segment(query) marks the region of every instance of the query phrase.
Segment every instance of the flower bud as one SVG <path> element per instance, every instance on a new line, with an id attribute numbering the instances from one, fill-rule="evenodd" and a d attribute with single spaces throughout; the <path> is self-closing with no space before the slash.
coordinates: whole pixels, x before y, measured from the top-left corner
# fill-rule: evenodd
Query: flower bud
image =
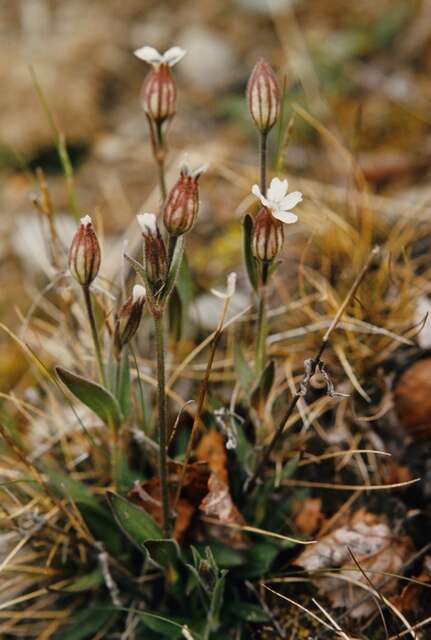
<path id="1" fill-rule="evenodd" d="M 72 274 L 81 286 L 89 286 L 96 277 L 100 268 L 101 256 L 100 247 L 92 223 L 91 217 L 87 215 L 81 219 L 80 224 L 72 242 L 69 253 L 69 267 Z"/>
<path id="2" fill-rule="evenodd" d="M 149 213 L 144 213 L 137 216 L 138 222 L 142 230 L 144 245 L 144 266 L 149 281 L 155 286 L 162 284 L 166 279 L 168 271 L 168 263 L 165 245 L 163 239 L 157 226 L 155 214 Z"/>
<path id="3" fill-rule="evenodd" d="M 170 68 L 167 64 L 163 63 L 153 67 L 145 79 L 142 88 L 141 95 L 141 99 L 144 110 L 148 115 L 156 124 L 160 125 L 167 119 L 171 118 L 175 115 L 177 91 L 175 82 Z"/>
<path id="4" fill-rule="evenodd" d="M 260 59 L 256 64 L 249 79 L 246 92 L 249 111 L 254 121 L 257 128 L 263 133 L 268 133 L 277 121 L 280 109 L 280 93 L 278 83 L 274 73 L 271 67 L 264 59 Z"/>
<path id="5" fill-rule="evenodd" d="M 255 220 L 251 238 L 252 246 L 252 252 L 256 259 L 263 262 L 272 262 L 282 249 L 284 239 L 283 226 L 282 222 L 274 218 L 266 207 L 262 207 L 258 213 Z"/>
<path id="6" fill-rule="evenodd" d="M 198 180 L 206 167 L 200 167 L 197 171 L 192 171 L 185 163 L 181 168 L 180 177 L 169 194 L 163 209 L 163 221 L 166 229 L 170 235 L 175 236 L 181 235 L 189 231 L 195 223 L 199 207 L 199 199 Z"/>
<path id="7" fill-rule="evenodd" d="M 132 294 L 121 307 L 116 315 L 114 333 L 114 348 L 117 359 L 123 348 L 132 338 L 135 334 L 139 326 L 145 301 L 146 292 L 144 287 L 140 285 L 135 285 Z"/>

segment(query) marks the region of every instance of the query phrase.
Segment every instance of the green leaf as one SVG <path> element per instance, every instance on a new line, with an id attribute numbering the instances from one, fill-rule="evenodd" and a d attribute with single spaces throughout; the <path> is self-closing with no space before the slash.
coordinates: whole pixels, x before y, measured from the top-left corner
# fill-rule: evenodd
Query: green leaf
<path id="1" fill-rule="evenodd" d="M 98 631 L 102 630 L 104 626 L 112 617 L 118 615 L 112 609 L 112 607 L 86 607 L 73 617 L 71 626 L 63 627 L 58 635 L 55 636 L 57 640 L 86 640 L 94 635 Z"/>
<path id="2" fill-rule="evenodd" d="M 213 556 L 218 566 L 222 568 L 230 568 L 239 566 L 244 564 L 246 560 L 245 554 L 227 545 L 217 542 L 212 542 L 210 545 Z M 204 547 L 199 545 L 196 547 L 200 552 L 204 552 Z"/>
<path id="3" fill-rule="evenodd" d="M 145 546 L 149 553 L 152 560 L 166 569 L 172 569 L 176 564 L 180 558 L 181 554 L 178 543 L 173 539 L 158 539 L 156 540 L 148 540 L 145 542 Z"/>
<path id="4" fill-rule="evenodd" d="M 102 573 L 100 569 L 97 569 L 92 572 L 78 577 L 74 579 L 67 585 L 61 589 L 61 592 L 66 592 L 75 593 L 95 589 L 103 583 L 103 577 Z"/>
<path id="5" fill-rule="evenodd" d="M 156 301 L 154 297 L 153 291 L 153 287 L 148 279 L 144 266 L 132 257 L 124 253 L 125 260 L 126 259 L 134 270 L 140 277 L 145 285 L 146 293 L 146 299 L 151 310 L 156 308 Z"/>
<path id="6" fill-rule="evenodd" d="M 267 573 L 280 550 L 279 546 L 263 542 L 256 542 L 249 551 L 247 564 L 243 567 L 238 568 L 236 571 L 236 575 L 249 578 L 261 577 Z"/>
<path id="7" fill-rule="evenodd" d="M 98 384 L 61 367 L 56 367 L 55 370 L 58 377 L 61 381 L 69 390 L 74 395 L 89 408 L 104 422 L 108 425 L 120 426 L 123 420 L 120 407 L 115 397 L 106 389 Z"/>
<path id="8" fill-rule="evenodd" d="M 255 380 L 255 376 L 254 372 L 249 365 L 244 355 L 241 345 L 240 340 L 235 341 L 234 350 L 234 364 L 236 373 L 238 377 L 240 383 L 244 391 L 249 392 L 253 385 Z"/>
<path id="9" fill-rule="evenodd" d="M 259 412 L 263 412 L 270 392 L 274 383 L 275 373 L 275 365 L 272 359 L 263 370 L 258 382 L 251 395 L 251 405 Z"/>
<path id="10" fill-rule="evenodd" d="M 143 622 L 149 629 L 158 633 L 164 638 L 175 640 L 182 637 L 182 628 L 185 623 L 178 621 L 178 619 L 167 618 L 159 615 L 148 612 L 140 613 L 140 617 Z"/>
<path id="11" fill-rule="evenodd" d="M 146 555 L 147 551 L 145 543 L 149 540 L 162 539 L 162 534 L 161 529 L 151 516 L 142 509 L 125 498 L 112 492 L 107 492 L 107 498 L 115 519 L 122 530 L 132 543 L 134 544 Z"/>
<path id="12" fill-rule="evenodd" d="M 207 617 L 207 621 L 204 633 L 204 639 L 209 640 L 212 631 L 216 631 L 220 624 L 220 613 L 223 603 L 224 598 L 225 578 L 227 571 L 222 571 L 219 578 L 216 581 L 211 596 L 210 606 Z"/>
<path id="13" fill-rule="evenodd" d="M 183 308 L 182 301 L 177 288 L 174 288 L 173 292 L 168 302 L 169 335 L 171 340 L 174 345 L 181 340 L 183 325 Z"/>
<path id="14" fill-rule="evenodd" d="M 121 410 L 124 417 L 127 418 L 129 414 L 130 410 L 131 381 L 130 376 L 129 356 L 127 347 L 123 350 L 120 363 L 116 365 L 120 367 L 119 384 L 116 393 Z"/>
<path id="15" fill-rule="evenodd" d="M 174 252 L 172 258 L 168 275 L 164 286 L 160 296 L 161 301 L 166 302 L 170 296 L 175 286 L 178 276 L 183 257 L 184 249 L 184 237 L 180 235 L 177 239 Z"/>
<path id="16" fill-rule="evenodd" d="M 250 214 L 246 214 L 243 221 L 243 226 L 244 256 L 248 277 L 251 285 L 254 291 L 258 292 L 258 277 L 255 258 L 252 253 L 252 233 L 254 224 L 253 219 Z"/>
<path id="17" fill-rule="evenodd" d="M 268 622 L 270 619 L 267 613 L 263 610 L 261 606 L 256 604 L 251 603 L 239 602 L 234 602 L 231 604 L 229 604 L 228 609 L 229 613 L 234 616 L 234 617 L 247 622 L 262 623 Z"/>

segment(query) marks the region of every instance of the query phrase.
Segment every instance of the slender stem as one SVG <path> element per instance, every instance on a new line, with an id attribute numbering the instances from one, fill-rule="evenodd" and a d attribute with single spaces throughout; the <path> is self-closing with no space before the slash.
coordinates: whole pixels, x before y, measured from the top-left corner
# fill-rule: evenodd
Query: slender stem
<path id="1" fill-rule="evenodd" d="M 89 286 L 82 286 L 85 304 L 90 326 L 94 346 L 95 352 L 99 375 L 100 382 L 106 387 L 106 376 L 104 368 L 101 349 L 94 313 L 90 290 Z"/>
<path id="2" fill-rule="evenodd" d="M 260 292 L 258 311 L 258 313 L 256 347 L 256 373 L 259 375 L 263 370 L 265 365 L 266 355 L 267 322 L 266 311 L 266 304 L 267 300 L 266 289 L 264 285 Z"/>
<path id="3" fill-rule="evenodd" d="M 259 294 L 258 321 L 257 329 L 256 350 L 256 372 L 259 376 L 265 365 L 266 353 L 266 339 L 267 329 L 266 306 L 266 301 L 267 297 L 266 286 L 268 275 L 268 265 L 263 263 L 262 270 L 262 285 Z M 267 158 L 267 132 L 260 132 L 259 139 L 259 157 L 260 179 L 260 189 L 262 194 L 266 196 L 266 180 Z"/>
<path id="4" fill-rule="evenodd" d="M 167 193 L 165 171 L 165 157 L 166 153 L 165 146 L 165 138 L 163 130 L 163 123 L 161 123 L 156 125 L 156 151 L 155 156 L 158 166 L 159 180 L 159 184 L 161 199 L 163 204 L 166 199 Z"/>
<path id="5" fill-rule="evenodd" d="M 168 472 L 167 455 L 167 414 L 165 384 L 165 363 L 164 342 L 163 319 L 163 313 L 153 315 L 154 320 L 156 339 L 157 365 L 158 399 L 158 425 L 159 447 L 159 471 L 161 487 L 163 516 L 163 528 L 164 536 L 169 538 L 171 534 L 171 518 L 169 502 Z"/>
<path id="6" fill-rule="evenodd" d="M 260 188 L 261 192 L 265 197 L 266 193 L 266 180 L 267 158 L 267 132 L 261 132 L 259 138 L 259 155 L 260 177 Z"/>
<path id="7" fill-rule="evenodd" d="M 159 186 L 161 197 L 162 202 L 164 202 L 166 198 L 167 194 L 166 180 L 165 173 L 165 167 L 164 156 L 157 160 L 159 181 Z"/>

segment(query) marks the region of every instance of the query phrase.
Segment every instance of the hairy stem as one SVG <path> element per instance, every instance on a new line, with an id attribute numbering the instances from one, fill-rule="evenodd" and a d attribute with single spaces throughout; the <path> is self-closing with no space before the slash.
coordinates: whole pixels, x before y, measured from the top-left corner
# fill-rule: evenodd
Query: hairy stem
<path id="1" fill-rule="evenodd" d="M 163 531 L 166 538 L 171 537 L 171 517 L 169 501 L 168 473 L 167 454 L 167 412 L 165 386 L 165 359 L 164 344 L 163 313 L 154 315 L 154 320 L 156 339 L 157 365 L 158 401 L 158 426 L 159 448 L 159 471 L 161 487 L 163 518 Z"/>
<path id="2" fill-rule="evenodd" d="M 106 376 L 103 364 L 103 361 L 101 349 L 95 318 L 91 295 L 89 286 L 82 286 L 85 304 L 90 326 L 94 347 L 100 382 L 106 387 Z"/>

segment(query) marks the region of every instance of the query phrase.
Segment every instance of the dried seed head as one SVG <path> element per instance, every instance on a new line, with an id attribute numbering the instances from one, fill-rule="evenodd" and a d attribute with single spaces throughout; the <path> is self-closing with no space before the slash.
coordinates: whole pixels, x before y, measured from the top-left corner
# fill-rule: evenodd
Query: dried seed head
<path id="1" fill-rule="evenodd" d="M 204 166 L 195 171 L 191 171 L 188 165 L 184 164 L 181 168 L 180 177 L 169 194 L 164 206 L 163 213 L 163 222 L 168 233 L 174 236 L 179 236 L 189 231 L 195 223 L 199 207 L 199 196 L 198 181 L 205 168 Z"/>
<path id="2" fill-rule="evenodd" d="M 263 133 L 268 133 L 277 121 L 280 109 L 280 93 L 278 83 L 275 75 L 270 65 L 264 59 L 260 59 L 256 64 L 249 79 L 246 92 L 249 111 L 254 121 L 257 128 Z"/>
<path id="3" fill-rule="evenodd" d="M 160 125 L 166 120 L 171 118 L 175 115 L 177 91 L 175 82 L 170 68 L 166 62 L 153 67 L 145 79 L 141 92 L 141 97 L 142 105 L 146 113 L 156 124 Z"/>
<path id="4" fill-rule="evenodd" d="M 116 316 L 114 334 L 114 349 L 116 357 L 119 358 L 121 352 L 126 344 L 130 341 L 135 334 L 139 326 L 145 301 L 146 295 L 145 287 L 139 285 L 135 285 L 131 296 L 126 301 L 119 310 Z"/>
<path id="5" fill-rule="evenodd" d="M 91 217 L 87 215 L 81 219 L 80 223 L 72 242 L 69 253 L 69 267 L 72 274 L 81 286 L 89 286 L 96 277 L 100 268 L 101 256 L 100 247 L 92 223 Z"/>
<path id="6" fill-rule="evenodd" d="M 283 224 L 272 216 L 270 212 L 266 207 L 262 207 L 258 213 L 255 220 L 252 235 L 252 251 L 255 258 L 262 262 L 269 262 L 273 261 L 282 249 L 284 239 Z"/>
<path id="7" fill-rule="evenodd" d="M 144 254 L 144 266 L 148 279 L 155 287 L 165 282 L 168 271 L 168 263 L 165 245 L 163 239 L 157 226 L 156 218 L 155 214 L 149 213 L 144 213 L 137 216 L 138 222 L 141 228 L 144 242 L 143 252 Z"/>

